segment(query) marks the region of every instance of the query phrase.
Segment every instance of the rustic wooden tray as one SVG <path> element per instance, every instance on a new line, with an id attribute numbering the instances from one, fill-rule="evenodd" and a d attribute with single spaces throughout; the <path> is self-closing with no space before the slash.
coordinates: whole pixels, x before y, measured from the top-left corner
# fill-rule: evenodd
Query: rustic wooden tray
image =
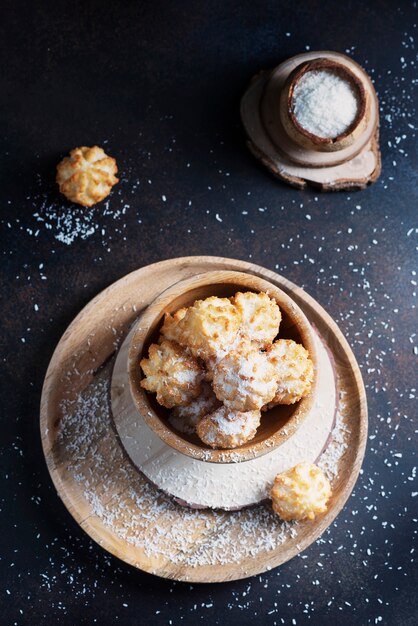
<path id="1" fill-rule="evenodd" d="M 109 552 L 141 570 L 165 577 L 194 582 L 218 582 L 248 577 L 280 565 L 306 548 L 322 534 L 343 507 L 357 479 L 364 453 L 367 435 L 367 403 L 360 372 L 349 346 L 335 323 L 316 301 L 286 279 L 266 269 L 243 261 L 214 257 L 186 257 L 164 261 L 139 269 L 113 284 L 95 298 L 82 310 L 63 335 L 50 362 L 42 391 L 40 426 L 46 462 L 59 495 L 74 518 L 89 535 Z M 284 524 L 273 514 L 268 503 L 238 511 L 194 510 L 183 507 L 155 488 L 132 464 L 121 446 L 113 426 L 110 408 L 109 391 L 114 355 L 136 317 L 160 292 L 183 278 L 207 271 L 224 270 L 244 271 L 264 278 L 290 294 L 314 325 L 332 355 L 338 381 L 339 404 L 337 426 L 327 451 L 331 468 L 337 468 L 332 477 L 333 493 L 328 512 L 313 523 Z"/>

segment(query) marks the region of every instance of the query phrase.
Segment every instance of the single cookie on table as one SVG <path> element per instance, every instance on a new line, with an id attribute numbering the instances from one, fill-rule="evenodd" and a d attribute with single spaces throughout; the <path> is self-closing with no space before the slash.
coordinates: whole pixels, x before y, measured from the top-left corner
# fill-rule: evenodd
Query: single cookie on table
<path id="1" fill-rule="evenodd" d="M 277 376 L 273 365 L 266 353 L 261 351 L 258 346 L 245 341 L 240 345 L 239 349 L 228 353 L 213 369 L 213 387 L 216 397 L 229 408 L 239 411 L 246 411 L 257 410 L 272 400 L 277 390 Z"/>
<path id="2" fill-rule="evenodd" d="M 72 150 L 69 157 L 65 157 L 57 166 L 56 182 L 58 183 L 60 192 L 73 202 L 88 207 L 92 206 L 108 196 L 113 186 L 118 183 L 116 162 L 114 158 L 110 157 L 100 148 L 96 146 L 90 148 L 83 146 Z"/>
<path id="3" fill-rule="evenodd" d="M 232 410 L 224 406 L 222 406 L 215 411 L 201 419 L 197 424 L 196 431 L 200 439 L 207 445 L 213 448 L 221 448 L 226 449 L 235 448 L 253 439 L 260 424 L 260 418 L 261 414 L 258 410 L 243 412 Z"/>
<path id="4" fill-rule="evenodd" d="M 197 425 L 201 418 L 208 414 L 213 412 L 221 404 L 215 395 L 210 384 L 203 382 L 200 394 L 186 406 L 177 406 L 171 411 L 168 422 L 178 431 L 185 434 L 195 434 Z"/>
<path id="5" fill-rule="evenodd" d="M 276 372 L 277 386 L 275 394 L 271 401 L 262 409 L 267 410 L 279 404 L 284 404 L 288 405 L 293 404 L 309 394 L 311 389 L 314 377 L 314 371 L 313 364 L 309 356 L 309 352 L 301 345 L 291 340 L 282 339 L 273 343 L 270 349 L 266 353 L 270 362 L 273 366 Z"/>
<path id="6" fill-rule="evenodd" d="M 327 502 L 331 495 L 331 487 L 329 482 L 321 469 L 315 465 L 307 462 L 302 462 L 292 468 L 276 476 L 271 492 L 273 510 L 285 521 L 300 520 L 314 520 L 316 515 L 327 511 Z"/>
<path id="7" fill-rule="evenodd" d="M 152 344 L 149 349 L 149 357 L 141 360 L 140 365 L 145 375 L 144 379 L 140 383 L 142 387 L 148 391 L 156 393 L 156 399 L 159 404 L 168 408 L 187 405 L 200 394 L 204 373 L 199 363 L 188 350 L 172 341 L 164 340 L 159 344 Z"/>
<path id="8" fill-rule="evenodd" d="M 278 334 L 281 321 L 281 311 L 275 300 L 270 298 L 266 293 L 238 292 L 232 299 L 232 301 L 239 312 L 241 316 L 240 334 L 257 343 L 263 348 L 267 348 L 273 341 Z"/>
<path id="9" fill-rule="evenodd" d="M 202 300 L 198 300 L 191 306 L 184 310 L 166 318 L 162 332 L 180 344 L 189 348 L 194 356 L 202 358 L 203 360 L 225 354 L 229 346 L 233 343 L 237 336 L 241 320 L 240 314 L 229 299 L 213 296 Z"/>

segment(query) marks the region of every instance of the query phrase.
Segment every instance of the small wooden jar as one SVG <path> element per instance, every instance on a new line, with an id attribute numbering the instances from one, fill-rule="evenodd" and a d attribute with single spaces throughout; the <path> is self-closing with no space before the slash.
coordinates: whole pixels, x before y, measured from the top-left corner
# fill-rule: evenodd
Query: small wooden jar
<path id="1" fill-rule="evenodd" d="M 280 118 L 286 132 L 297 144 L 306 149 L 321 152 L 335 152 L 352 145 L 355 141 L 364 131 L 367 124 L 369 112 L 369 98 L 360 78 L 355 75 L 348 67 L 331 59 L 318 58 L 298 65 L 290 74 L 285 83 L 280 96 Z M 335 137 L 320 137 L 310 132 L 301 126 L 294 112 L 294 90 L 303 76 L 312 71 L 325 71 L 335 74 L 350 85 L 355 95 L 357 102 L 357 113 L 352 123 L 342 133 Z"/>
<path id="2" fill-rule="evenodd" d="M 293 435 L 312 407 L 315 398 L 317 356 L 313 332 L 309 322 L 303 312 L 285 292 L 265 280 L 250 274 L 228 271 L 218 271 L 206 273 L 181 281 L 165 291 L 149 306 L 139 320 L 132 336 L 128 358 L 128 371 L 131 394 L 137 410 L 151 429 L 167 444 L 179 452 L 204 461 L 219 463 L 244 461 L 270 452 Z M 229 450 L 213 449 L 207 446 L 195 435 L 185 435 L 175 430 L 168 421 L 169 412 L 157 403 L 153 395 L 145 391 L 140 384 L 143 375 L 139 364 L 141 359 L 147 355 L 150 344 L 157 342 L 165 313 L 173 313 L 183 307 L 191 306 L 197 299 L 204 299 L 210 296 L 231 297 L 238 291 L 266 292 L 275 299 L 282 312 L 282 320 L 279 332 L 279 338 L 292 339 L 303 345 L 309 352 L 315 368 L 315 380 L 310 394 L 293 405 L 279 405 L 263 413 L 261 424 L 254 439 L 240 447 Z"/>

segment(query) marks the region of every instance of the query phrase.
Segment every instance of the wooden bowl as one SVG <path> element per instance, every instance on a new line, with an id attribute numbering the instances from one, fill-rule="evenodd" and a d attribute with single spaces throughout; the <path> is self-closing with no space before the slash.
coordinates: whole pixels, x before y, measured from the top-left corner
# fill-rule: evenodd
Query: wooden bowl
<path id="1" fill-rule="evenodd" d="M 334 60 L 323 58 L 319 58 L 299 64 L 291 73 L 287 79 L 280 95 L 280 118 L 287 134 L 302 147 L 311 150 L 322 152 L 335 152 L 352 145 L 366 129 L 370 107 L 368 95 L 360 78 L 345 65 Z M 320 71 L 327 70 L 337 75 L 349 83 L 355 93 L 358 105 L 356 117 L 344 132 L 333 138 L 321 137 L 310 132 L 301 126 L 294 113 L 294 91 L 301 78 L 311 71 Z"/>
<path id="2" fill-rule="evenodd" d="M 139 384 L 143 376 L 139 363 L 141 359 L 148 356 L 149 346 L 157 341 L 166 312 L 172 313 L 183 307 L 191 306 L 197 299 L 204 299 L 210 296 L 229 297 L 240 291 L 266 292 L 275 299 L 281 309 L 282 317 L 279 334 L 280 338 L 292 339 L 302 344 L 309 351 L 315 370 L 317 361 L 315 343 L 312 329 L 304 313 L 285 292 L 265 280 L 245 273 L 229 271 L 218 271 L 201 274 L 179 282 L 165 291 L 149 305 L 138 321 L 131 340 L 128 358 L 128 371 L 131 394 L 138 411 L 150 428 L 167 444 L 179 452 L 204 461 L 221 463 L 243 461 L 265 454 L 278 446 L 291 436 L 311 409 L 315 395 L 316 377 L 310 394 L 297 403 L 289 406 L 279 405 L 262 414 L 261 424 L 254 439 L 241 447 L 228 450 L 220 449 L 214 450 L 206 445 L 195 435 L 185 435 L 175 430 L 168 421 L 169 411 L 157 403 L 154 395 L 145 391 Z"/>

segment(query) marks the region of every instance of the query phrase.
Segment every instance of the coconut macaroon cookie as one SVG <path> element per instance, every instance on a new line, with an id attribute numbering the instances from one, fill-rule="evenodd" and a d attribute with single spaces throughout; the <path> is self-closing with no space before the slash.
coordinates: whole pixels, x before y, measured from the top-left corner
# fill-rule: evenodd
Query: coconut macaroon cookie
<path id="1" fill-rule="evenodd" d="M 200 420 L 197 425 L 196 431 L 201 440 L 209 446 L 213 448 L 235 448 L 253 439 L 260 424 L 260 418 L 261 414 L 258 410 L 243 412 L 232 410 L 223 406 Z"/>
<path id="2" fill-rule="evenodd" d="M 118 170 L 115 159 L 109 156 L 100 148 L 96 146 L 91 148 L 83 146 L 72 150 L 69 157 L 65 157 L 58 165 L 56 180 L 59 186 L 60 192 L 73 202 L 88 207 L 92 206 L 108 196 L 113 186 L 119 182 L 116 176 Z"/>
<path id="3" fill-rule="evenodd" d="M 172 314 L 167 313 L 165 314 L 164 323 L 161 329 L 161 334 L 165 336 L 168 339 L 180 343 L 179 340 L 181 338 L 179 326 L 179 322 L 184 318 L 187 312 L 187 308 L 182 308 Z"/>
<path id="4" fill-rule="evenodd" d="M 282 340 L 274 342 L 267 353 L 269 360 L 273 365 L 277 375 L 277 388 L 274 398 L 270 401 L 265 409 L 266 410 L 278 404 L 293 404 L 310 393 L 314 377 L 314 373 L 313 364 L 306 349 L 301 345 L 291 340 Z"/>
<path id="5" fill-rule="evenodd" d="M 271 492 L 273 510 L 285 521 L 300 520 L 314 520 L 316 515 L 327 511 L 327 502 L 331 495 L 331 485 L 321 469 L 315 465 L 307 462 L 302 462 L 294 467 L 276 476 Z"/>
<path id="6" fill-rule="evenodd" d="M 215 366 L 213 377 L 213 387 L 216 397 L 228 407 L 240 411 L 249 411 L 259 409 L 264 405 L 272 400 L 275 395 L 277 388 L 276 376 L 274 366 L 266 353 L 261 351 L 257 345 L 249 344 L 242 344 L 239 350 L 231 352 Z"/>
<path id="7" fill-rule="evenodd" d="M 218 401 L 210 385 L 204 382 L 201 389 L 199 396 L 194 399 L 187 406 L 178 406 L 173 409 L 169 417 L 169 422 L 177 431 L 187 434 L 191 434 L 195 433 L 198 422 L 206 415 L 212 412 L 222 404 Z"/>
<path id="8" fill-rule="evenodd" d="M 233 299 L 234 304 L 241 316 L 240 334 L 263 347 L 267 347 L 274 340 L 278 333 L 281 320 L 281 311 L 275 300 L 271 299 L 266 293 L 238 292 Z"/>
<path id="9" fill-rule="evenodd" d="M 309 394 L 313 380 L 313 366 L 306 348 L 290 340 L 279 340 L 273 343 L 280 329 L 281 311 L 276 301 L 266 293 L 238 292 L 230 298 L 210 296 L 204 300 L 197 300 L 190 306 L 165 315 L 158 344 L 151 345 L 148 359 L 142 359 L 140 363 L 145 376 L 140 385 L 148 391 L 156 393 L 157 403 L 173 409 L 168 419 L 170 426 L 179 432 L 188 435 L 197 434 L 204 443 L 213 448 L 237 447 L 253 438 L 260 423 L 260 410 L 266 411 L 277 404 L 293 404 Z"/>
<path id="10" fill-rule="evenodd" d="M 203 359 L 217 356 L 220 352 L 224 352 L 234 341 L 240 328 L 241 318 L 240 314 L 228 298 L 221 298 L 214 296 L 203 300 L 198 300 L 190 307 L 183 309 L 167 319 L 163 327 L 162 332 L 174 339 L 183 346 L 187 346 L 195 356 Z"/>
<path id="11" fill-rule="evenodd" d="M 146 377 L 141 382 L 141 386 L 148 391 L 155 392 L 159 404 L 168 408 L 187 405 L 200 394 L 203 375 L 203 371 L 197 360 L 186 350 L 174 342 L 165 339 L 158 345 L 153 343 L 149 349 L 149 358 L 141 360 L 140 364 Z"/>

